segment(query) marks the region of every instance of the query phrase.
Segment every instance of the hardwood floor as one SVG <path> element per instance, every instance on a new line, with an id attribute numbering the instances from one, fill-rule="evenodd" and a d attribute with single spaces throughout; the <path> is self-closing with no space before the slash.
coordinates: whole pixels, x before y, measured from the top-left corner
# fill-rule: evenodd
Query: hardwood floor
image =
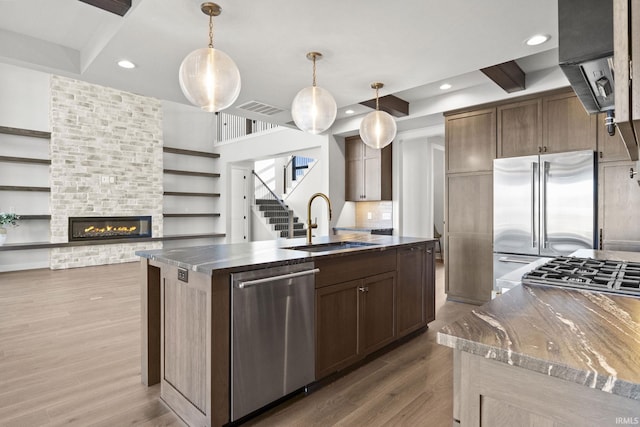
<path id="1" fill-rule="evenodd" d="M 0 426 L 127 426 L 184 426 L 182 422 L 159 401 L 159 385 L 147 388 L 140 381 L 140 291 L 137 283 L 139 263 L 126 264 L 53 271 L 46 270 L 0 273 Z M 435 344 L 435 334 L 443 324 L 471 310 L 474 306 L 444 301 L 444 270 L 442 264 L 437 265 L 437 320 L 431 323 L 428 332 L 307 396 L 291 400 L 248 422 L 252 426 L 446 426 L 451 425 L 452 401 L 452 369 L 451 350 Z"/>

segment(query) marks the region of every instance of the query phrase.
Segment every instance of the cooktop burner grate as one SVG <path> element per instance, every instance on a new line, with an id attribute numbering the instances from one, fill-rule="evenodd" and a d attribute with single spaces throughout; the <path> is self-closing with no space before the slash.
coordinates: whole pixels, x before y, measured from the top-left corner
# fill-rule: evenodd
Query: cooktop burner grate
<path id="1" fill-rule="evenodd" d="M 522 279 L 522 284 L 536 284 L 608 292 L 629 295 L 640 296 L 640 263 L 622 261 L 598 260 L 586 258 L 558 257 L 525 274 Z"/>

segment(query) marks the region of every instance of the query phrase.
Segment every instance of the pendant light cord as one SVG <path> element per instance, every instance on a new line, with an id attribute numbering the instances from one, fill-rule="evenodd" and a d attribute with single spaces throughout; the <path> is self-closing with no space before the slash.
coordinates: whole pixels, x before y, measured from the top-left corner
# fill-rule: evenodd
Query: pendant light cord
<path id="1" fill-rule="evenodd" d="M 213 48 L 213 14 L 209 14 L 209 43 L 208 47 L 211 48 Z"/>
<path id="2" fill-rule="evenodd" d="M 316 87 L 316 57 L 314 54 L 313 59 L 313 63 L 312 86 L 315 87 Z"/>
<path id="3" fill-rule="evenodd" d="M 379 110 L 379 97 L 378 93 L 379 89 L 376 85 L 375 92 L 376 90 L 376 110 Z"/>

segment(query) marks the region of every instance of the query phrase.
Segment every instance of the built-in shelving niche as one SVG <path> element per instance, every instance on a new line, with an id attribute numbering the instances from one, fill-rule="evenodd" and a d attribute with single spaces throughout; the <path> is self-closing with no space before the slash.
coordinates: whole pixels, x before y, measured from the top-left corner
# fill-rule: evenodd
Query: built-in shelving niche
<path id="1" fill-rule="evenodd" d="M 216 210 L 217 205 L 216 200 L 220 198 L 220 193 L 212 191 L 220 174 L 206 171 L 215 167 L 213 160 L 221 157 L 216 153 L 166 147 L 162 148 L 165 154 L 164 163 L 167 167 L 163 170 L 164 174 L 164 229 L 165 239 L 178 240 L 191 239 L 200 243 L 211 243 L 211 239 L 226 237 L 224 233 L 218 233 L 214 231 L 219 228 L 216 219 L 221 216 Z"/>

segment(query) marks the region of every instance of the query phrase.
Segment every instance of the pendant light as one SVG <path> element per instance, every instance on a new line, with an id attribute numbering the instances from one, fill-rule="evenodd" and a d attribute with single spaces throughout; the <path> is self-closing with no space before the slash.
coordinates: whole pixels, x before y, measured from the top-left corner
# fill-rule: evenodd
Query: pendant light
<path id="1" fill-rule="evenodd" d="M 383 111 L 379 111 L 379 100 L 378 93 L 379 89 L 383 87 L 383 83 L 376 82 L 371 84 L 371 88 L 375 89 L 376 97 L 376 111 L 371 112 L 365 116 L 360 125 L 359 133 L 364 143 L 375 149 L 380 149 L 390 144 L 396 135 L 397 129 L 395 121 L 391 115 Z"/>
<path id="2" fill-rule="evenodd" d="M 335 101 L 331 94 L 326 90 L 316 85 L 316 60 L 322 59 L 322 54 L 318 52 L 309 52 L 306 56 L 309 60 L 313 61 L 313 77 L 312 86 L 300 90 L 294 99 L 291 106 L 293 120 L 300 130 L 314 134 L 319 134 L 330 128 L 335 119 L 337 111 L 337 106 Z"/>
<path id="3" fill-rule="evenodd" d="M 221 12 L 220 6 L 211 2 L 206 2 L 201 5 L 202 12 L 209 16 L 209 47 L 195 50 L 185 57 L 179 69 L 179 80 L 181 89 L 188 100 L 194 104 L 209 112 L 217 112 L 231 106 L 235 101 L 240 93 L 241 85 L 240 73 L 234 61 L 225 53 L 213 48 L 213 16 L 218 16 Z"/>

